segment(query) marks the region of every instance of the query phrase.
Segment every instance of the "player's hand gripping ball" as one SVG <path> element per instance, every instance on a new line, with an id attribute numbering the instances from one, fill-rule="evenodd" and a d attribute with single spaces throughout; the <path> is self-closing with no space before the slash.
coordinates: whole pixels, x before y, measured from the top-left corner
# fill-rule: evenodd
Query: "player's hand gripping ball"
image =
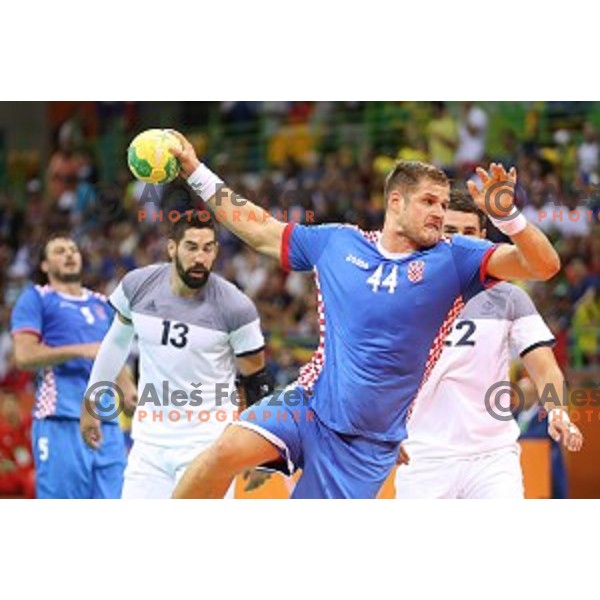
<path id="1" fill-rule="evenodd" d="M 143 132 L 134 138 L 128 149 L 128 167 L 137 179 L 146 183 L 157 184 L 164 184 L 173 181 L 179 173 L 180 166 L 178 160 L 169 152 L 169 148 L 176 147 L 181 147 L 179 140 L 168 131 L 160 129 L 151 129 Z"/>

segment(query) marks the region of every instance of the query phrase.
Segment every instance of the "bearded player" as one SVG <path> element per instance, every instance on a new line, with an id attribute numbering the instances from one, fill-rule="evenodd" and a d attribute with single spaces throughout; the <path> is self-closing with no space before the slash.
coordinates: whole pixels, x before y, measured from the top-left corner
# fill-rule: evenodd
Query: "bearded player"
<path id="1" fill-rule="evenodd" d="M 167 247 L 171 263 L 158 264 L 135 270 L 126 275 L 110 297 L 110 301 L 118 313 L 97 355 L 89 382 L 88 392 L 103 382 L 113 382 L 118 370 L 127 358 L 134 335 L 138 338 L 140 357 L 139 403 L 133 419 L 132 436 L 134 443 L 128 458 L 122 498 L 168 498 L 191 460 L 218 438 L 228 423 L 232 421 L 239 405 L 236 392 L 236 371 L 241 372 L 241 381 L 249 405 L 273 389 L 265 368 L 264 341 L 257 311 L 251 300 L 236 287 L 212 271 L 218 250 L 214 221 L 195 215 L 189 219 L 180 219 L 173 227 Z M 102 448 L 100 418 L 86 407 L 82 412 L 81 431 L 86 444 L 95 449 Z"/>

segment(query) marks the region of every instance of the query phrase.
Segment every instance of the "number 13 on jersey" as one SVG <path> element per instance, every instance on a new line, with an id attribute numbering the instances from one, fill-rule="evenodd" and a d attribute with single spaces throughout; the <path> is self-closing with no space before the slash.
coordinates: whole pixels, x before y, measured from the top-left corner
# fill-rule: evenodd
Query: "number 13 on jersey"
<path id="1" fill-rule="evenodd" d="M 177 348 L 184 348 L 187 344 L 188 340 L 187 336 L 189 332 L 189 326 L 184 323 L 176 323 L 172 324 L 171 321 L 164 320 L 161 341 L 161 345 L 171 345 Z"/>

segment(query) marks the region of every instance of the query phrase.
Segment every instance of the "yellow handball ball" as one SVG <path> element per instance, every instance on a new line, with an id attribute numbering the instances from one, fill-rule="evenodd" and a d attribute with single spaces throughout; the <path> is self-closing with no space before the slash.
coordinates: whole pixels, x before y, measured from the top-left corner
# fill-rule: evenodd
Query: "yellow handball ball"
<path id="1" fill-rule="evenodd" d="M 169 152 L 169 148 L 182 147 L 179 141 L 172 133 L 162 129 L 150 129 L 139 134 L 133 139 L 128 149 L 128 165 L 131 172 L 137 179 L 146 183 L 157 184 L 164 184 L 173 181 L 179 173 L 180 168 L 179 161 Z"/>

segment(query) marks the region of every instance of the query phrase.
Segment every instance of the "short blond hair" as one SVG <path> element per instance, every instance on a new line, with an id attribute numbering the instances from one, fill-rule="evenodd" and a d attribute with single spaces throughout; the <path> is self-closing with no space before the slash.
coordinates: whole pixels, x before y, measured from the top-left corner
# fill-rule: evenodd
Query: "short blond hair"
<path id="1" fill-rule="evenodd" d="M 387 204 L 390 193 L 394 190 L 400 189 L 413 190 L 424 179 L 428 179 L 436 183 L 443 185 L 450 185 L 450 182 L 446 174 L 440 169 L 430 164 L 419 161 L 399 161 L 391 172 L 387 176 L 384 188 L 384 197 Z"/>

